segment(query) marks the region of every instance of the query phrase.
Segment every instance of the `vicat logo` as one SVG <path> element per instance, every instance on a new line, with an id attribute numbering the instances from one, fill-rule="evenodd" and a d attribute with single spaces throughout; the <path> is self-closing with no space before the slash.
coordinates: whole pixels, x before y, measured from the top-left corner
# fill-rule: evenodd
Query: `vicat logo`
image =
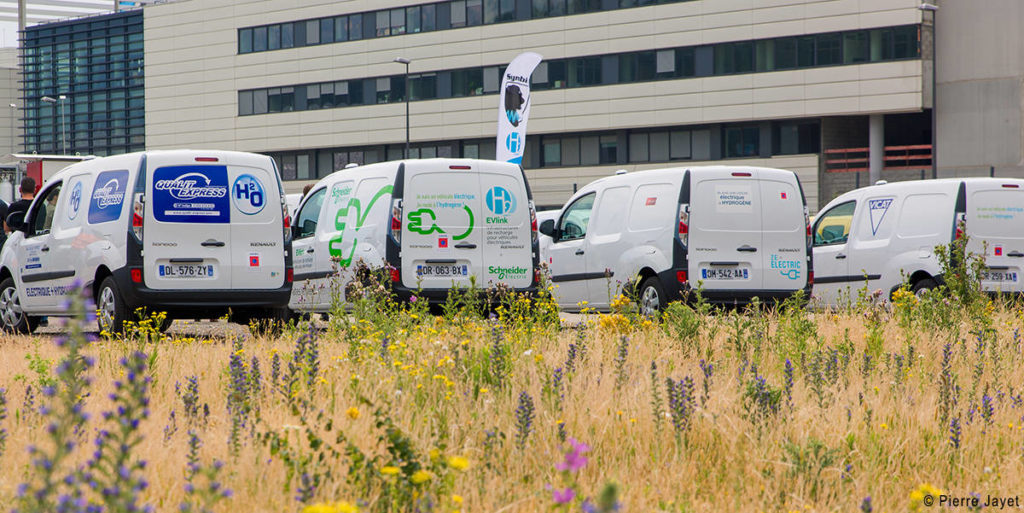
<path id="1" fill-rule="evenodd" d="M 526 268 L 518 266 L 513 267 L 497 266 L 488 266 L 488 273 L 492 275 L 496 275 L 499 280 L 503 280 L 507 278 L 523 277 L 530 271 Z"/>
<path id="2" fill-rule="evenodd" d="M 104 209 L 110 206 L 116 205 L 120 205 L 123 201 L 125 195 L 125 191 L 121 189 L 120 183 L 116 178 L 112 178 L 103 185 L 94 189 L 92 196 L 93 201 L 99 209 Z"/>
<path id="3" fill-rule="evenodd" d="M 155 183 L 154 190 L 166 191 L 176 199 L 184 201 L 193 200 L 199 198 L 224 198 L 227 194 L 227 186 L 211 185 L 211 179 L 201 173 L 192 172 L 183 174 L 172 180 L 160 180 Z"/>
<path id="4" fill-rule="evenodd" d="M 500 186 L 496 186 L 487 191 L 485 198 L 486 204 L 491 212 L 497 215 L 508 215 L 516 211 L 517 202 L 515 196 L 508 190 Z"/>

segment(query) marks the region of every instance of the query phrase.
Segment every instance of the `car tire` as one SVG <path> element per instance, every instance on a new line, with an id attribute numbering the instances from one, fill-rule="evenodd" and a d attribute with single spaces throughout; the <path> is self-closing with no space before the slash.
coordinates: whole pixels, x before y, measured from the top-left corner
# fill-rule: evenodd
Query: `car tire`
<path id="1" fill-rule="evenodd" d="M 29 334 L 33 332 L 39 323 L 40 318 L 26 315 L 21 306 L 14 280 L 12 277 L 8 277 L 0 283 L 0 323 L 4 332 L 15 334 Z"/>
<path id="2" fill-rule="evenodd" d="M 97 320 L 100 331 L 105 331 L 112 334 L 120 334 L 124 328 L 124 324 L 128 319 L 128 309 L 113 277 L 109 276 L 101 282 L 95 299 L 98 311 Z"/>
<path id="3" fill-rule="evenodd" d="M 666 305 L 666 294 L 660 280 L 655 276 L 651 276 L 642 281 L 637 293 L 637 302 L 640 314 L 645 317 L 652 318 L 657 316 Z"/>
<path id="4" fill-rule="evenodd" d="M 926 278 L 917 281 L 912 287 L 912 291 L 915 295 L 919 297 L 928 291 L 938 288 L 938 285 L 936 281 L 930 278 Z"/>

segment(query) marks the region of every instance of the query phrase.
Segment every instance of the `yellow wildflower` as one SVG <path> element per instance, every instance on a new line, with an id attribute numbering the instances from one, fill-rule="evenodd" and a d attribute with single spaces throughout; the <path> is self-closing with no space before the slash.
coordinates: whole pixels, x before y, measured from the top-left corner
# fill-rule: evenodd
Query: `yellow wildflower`
<path id="1" fill-rule="evenodd" d="M 430 450 L 428 454 L 431 461 L 437 461 L 440 457 L 440 453 L 439 449 L 435 448 L 434 448 Z"/>
<path id="2" fill-rule="evenodd" d="M 308 506 L 302 509 L 302 513 L 358 513 L 358 508 L 353 504 L 346 502 L 337 502 L 335 503 L 320 503 Z"/>
<path id="3" fill-rule="evenodd" d="M 418 485 L 428 482 L 432 479 L 432 475 L 428 471 L 422 470 L 414 472 L 410 479 L 413 484 Z"/>
<path id="4" fill-rule="evenodd" d="M 447 460 L 448 465 L 453 468 L 460 471 L 464 471 L 469 467 L 470 463 L 468 459 L 464 457 L 458 456 L 450 456 Z"/>
<path id="5" fill-rule="evenodd" d="M 389 466 L 385 466 L 380 469 L 381 474 L 388 475 L 397 475 L 400 471 L 399 467 Z"/>
<path id="6" fill-rule="evenodd" d="M 460 504 L 460 506 L 463 502 L 463 498 L 459 495 L 455 494 L 452 495 L 452 501 L 456 504 Z"/>
<path id="7" fill-rule="evenodd" d="M 352 419 L 354 420 L 359 418 L 360 414 L 360 412 L 358 408 L 353 406 L 353 407 L 348 408 L 346 411 L 346 415 Z"/>

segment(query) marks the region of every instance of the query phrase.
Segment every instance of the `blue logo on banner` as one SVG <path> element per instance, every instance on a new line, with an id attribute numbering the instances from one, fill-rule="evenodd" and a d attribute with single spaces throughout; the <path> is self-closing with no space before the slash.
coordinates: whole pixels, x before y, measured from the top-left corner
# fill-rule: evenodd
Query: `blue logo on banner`
<path id="1" fill-rule="evenodd" d="M 69 220 L 75 220 L 80 209 L 82 196 L 82 182 L 78 181 L 74 186 L 69 199 L 69 211 L 68 216 Z"/>
<path id="2" fill-rule="evenodd" d="M 248 174 L 242 174 L 234 181 L 231 194 L 232 202 L 238 210 L 247 215 L 254 215 L 262 211 L 266 203 L 266 197 L 264 188 L 259 180 L 255 176 Z"/>
<path id="3" fill-rule="evenodd" d="M 513 213 L 516 208 L 516 198 L 512 193 L 503 187 L 495 186 L 488 191 L 485 198 L 488 209 L 496 215 L 507 215 Z"/>
<path id="4" fill-rule="evenodd" d="M 118 171 L 106 171 L 99 174 L 94 185 L 89 205 L 88 220 L 89 224 L 96 224 L 108 222 L 119 219 L 126 193 L 129 173 L 126 169 Z"/>
<path id="5" fill-rule="evenodd" d="M 521 146 L 521 140 L 519 132 L 512 132 L 507 136 L 505 141 L 508 151 L 514 154 L 519 153 Z"/>
<path id="6" fill-rule="evenodd" d="M 200 223 L 230 223 L 227 170 L 225 166 L 170 166 L 154 170 L 152 192 L 155 218 L 161 222 Z"/>

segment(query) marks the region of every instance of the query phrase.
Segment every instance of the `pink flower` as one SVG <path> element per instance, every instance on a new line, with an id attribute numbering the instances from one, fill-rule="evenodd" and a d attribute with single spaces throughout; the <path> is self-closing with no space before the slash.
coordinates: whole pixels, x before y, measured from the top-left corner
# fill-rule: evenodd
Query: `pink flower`
<path id="1" fill-rule="evenodd" d="M 415 303 L 417 300 L 417 296 L 413 295 L 412 294 L 409 301 L 413 303 Z"/>
<path id="2" fill-rule="evenodd" d="M 577 472 L 581 469 L 588 463 L 588 458 L 582 454 L 588 452 L 592 449 L 587 444 L 580 442 L 573 438 L 570 438 L 569 442 L 572 447 L 570 451 L 566 453 L 564 461 L 560 462 L 555 465 L 557 470 L 562 471 Z"/>
<path id="3" fill-rule="evenodd" d="M 575 497 L 575 491 L 571 488 L 566 488 L 563 490 L 554 489 L 552 492 L 553 494 L 553 499 L 555 503 L 560 504 L 566 504 L 571 502 Z"/>

